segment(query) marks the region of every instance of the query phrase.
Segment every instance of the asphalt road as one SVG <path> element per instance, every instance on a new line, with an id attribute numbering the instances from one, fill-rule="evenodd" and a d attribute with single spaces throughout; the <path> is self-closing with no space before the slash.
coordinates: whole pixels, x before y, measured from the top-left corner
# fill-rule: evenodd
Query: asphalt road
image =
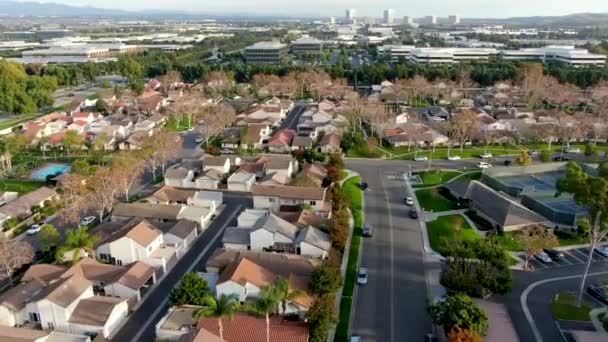
<path id="1" fill-rule="evenodd" d="M 584 269 L 584 265 L 574 265 L 538 270 L 533 272 L 515 271 L 513 289 L 509 294 L 500 299 L 506 305 L 518 335 L 521 341 L 552 341 L 563 341 L 562 335 L 551 314 L 550 302 L 555 295 L 561 292 L 577 292 L 581 275 Z M 587 284 L 598 283 L 608 283 L 608 262 L 597 262 L 592 264 L 589 274 L 598 273 L 606 273 L 604 274 L 592 275 L 587 278 Z M 522 303 L 522 295 L 530 286 L 530 289 L 525 302 L 541 339 L 537 339 L 531 324 L 527 320 Z M 585 294 L 584 299 L 590 303 L 594 304 L 594 300 Z M 568 279 L 554 279 L 563 277 L 572 277 Z M 544 282 L 533 286 L 534 283 Z"/>
<path id="2" fill-rule="evenodd" d="M 347 160 L 347 168 L 359 173 L 364 181 L 368 183 L 369 187 L 365 194 L 365 208 L 366 222 L 374 225 L 374 237 L 363 239 L 360 265 L 368 269 L 369 279 L 367 286 L 357 288 L 355 302 L 353 323 L 350 335 L 360 335 L 363 341 L 423 341 L 426 334 L 431 332 L 431 322 L 426 313 L 426 303 L 427 293 L 424 268 L 422 239 L 418 221 L 408 218 L 408 207 L 404 206 L 403 199 L 406 194 L 405 186 L 399 174 L 410 170 L 412 163 L 401 161 L 385 161 Z M 411 169 L 418 169 L 419 165 L 414 164 Z"/>
<path id="3" fill-rule="evenodd" d="M 296 102 L 292 110 L 288 114 L 284 121 L 281 124 L 279 129 L 292 129 L 297 131 L 297 125 L 298 125 L 300 117 L 312 103 L 300 102 Z"/>
<path id="4" fill-rule="evenodd" d="M 222 233 L 228 225 L 235 224 L 239 213 L 243 208 L 252 207 L 252 201 L 250 197 L 238 196 L 224 196 L 225 208 L 195 242 L 193 246 L 181 257 L 165 277 L 150 290 L 151 291 L 135 312 L 130 315 L 125 323 L 111 340 L 120 342 L 155 341 L 155 326 L 166 313 L 169 307 L 168 296 L 170 292 L 179 282 L 186 272 L 193 271 L 202 271 L 207 260 L 216 248 L 220 247 Z"/>

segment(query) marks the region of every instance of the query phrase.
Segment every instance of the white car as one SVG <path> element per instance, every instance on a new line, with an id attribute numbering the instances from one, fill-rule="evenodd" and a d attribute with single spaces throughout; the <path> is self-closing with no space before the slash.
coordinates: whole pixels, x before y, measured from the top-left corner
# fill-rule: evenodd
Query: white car
<path id="1" fill-rule="evenodd" d="M 414 158 L 414 161 L 428 161 L 428 157 L 424 156 L 420 156 L 422 157 L 418 157 Z"/>
<path id="2" fill-rule="evenodd" d="M 203 142 L 205 140 L 202 138 L 196 138 L 195 141 L 195 143 L 199 144 Z"/>
<path id="3" fill-rule="evenodd" d="M 597 247 L 594 251 L 603 256 L 608 257 L 608 245 L 604 245 L 604 246 Z"/>
<path id="4" fill-rule="evenodd" d="M 547 264 L 550 263 L 554 262 L 553 261 L 549 256 L 548 254 L 543 251 L 541 251 L 533 256 L 540 261 Z"/>
<path id="5" fill-rule="evenodd" d="M 366 285 L 368 280 L 367 268 L 360 268 L 357 277 L 357 284 L 360 285 Z"/>
<path id="6" fill-rule="evenodd" d="M 454 161 L 461 160 L 461 157 L 459 156 L 448 156 L 447 159 L 451 161 Z"/>
<path id="7" fill-rule="evenodd" d="M 492 167 L 492 165 L 486 162 L 479 162 L 477 165 L 478 168 L 483 169 L 488 169 Z"/>
<path id="8" fill-rule="evenodd" d="M 575 154 L 581 153 L 581 150 L 578 148 L 570 148 L 565 151 L 566 153 Z"/>
<path id="9" fill-rule="evenodd" d="M 81 226 L 87 226 L 95 222 L 96 218 L 95 216 L 86 216 L 88 217 L 84 217 L 80 223 Z"/>
<path id="10" fill-rule="evenodd" d="M 30 227 L 26 232 L 26 234 L 32 236 L 30 235 L 35 235 L 41 231 L 41 226 L 37 224 L 35 224 L 31 226 Z"/>
<path id="11" fill-rule="evenodd" d="M 409 205 L 410 206 L 414 204 L 413 198 L 411 197 L 406 197 L 405 201 L 406 205 Z"/>
<path id="12" fill-rule="evenodd" d="M 494 156 L 490 153 L 487 152 L 482 154 L 479 156 L 483 159 L 488 159 L 493 157 Z"/>

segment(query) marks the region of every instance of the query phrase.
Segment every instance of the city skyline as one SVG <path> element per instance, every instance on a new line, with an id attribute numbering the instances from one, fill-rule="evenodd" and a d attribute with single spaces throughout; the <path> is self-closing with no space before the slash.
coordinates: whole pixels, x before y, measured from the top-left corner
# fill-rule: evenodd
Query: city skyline
<path id="1" fill-rule="evenodd" d="M 446 17 L 452 14 L 459 14 L 461 18 L 500 18 L 530 16 L 556 16 L 587 12 L 589 8 L 593 8 L 595 13 L 608 13 L 608 3 L 600 0 L 584 0 L 575 3 L 563 0 L 553 1 L 550 8 L 541 3 L 531 3 L 520 0 L 515 0 L 508 3 L 496 3 L 489 7 L 480 0 L 462 0 L 457 2 L 445 0 L 435 0 L 431 2 L 417 3 L 404 6 L 402 2 L 391 0 L 372 4 L 362 1 L 330 1 L 313 0 L 301 5 L 292 5 L 288 8 L 275 6 L 275 2 L 268 0 L 247 1 L 243 0 L 227 0 L 220 3 L 202 3 L 192 0 L 177 0 L 170 3 L 154 0 L 149 1 L 135 0 L 127 2 L 116 0 L 54 0 L 50 1 L 39 1 L 45 3 L 57 3 L 78 6 L 90 6 L 108 9 L 116 9 L 134 11 L 154 10 L 169 11 L 192 11 L 202 14 L 244 14 L 301 17 L 342 17 L 346 9 L 350 8 L 355 9 L 358 17 L 369 16 L 382 18 L 384 9 L 390 8 L 395 10 L 395 18 L 406 16 L 423 17 L 433 15 L 440 17 Z"/>

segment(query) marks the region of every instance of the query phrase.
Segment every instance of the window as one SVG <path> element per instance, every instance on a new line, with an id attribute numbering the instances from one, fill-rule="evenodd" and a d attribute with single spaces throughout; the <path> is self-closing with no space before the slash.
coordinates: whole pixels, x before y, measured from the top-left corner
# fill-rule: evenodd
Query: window
<path id="1" fill-rule="evenodd" d="M 52 322 L 48 322 L 47 325 L 47 329 L 50 330 L 54 330 L 55 328 L 53 323 Z"/>
<path id="2" fill-rule="evenodd" d="M 316 205 L 316 201 L 309 201 L 309 204 L 313 206 Z"/>
<path id="3" fill-rule="evenodd" d="M 39 314 L 37 313 L 28 313 L 29 322 L 30 321 L 35 322 L 39 322 L 40 320 Z"/>
<path id="4" fill-rule="evenodd" d="M 121 266 L 123 265 L 121 264 L 123 264 L 121 260 L 116 260 L 116 265 Z"/>
<path id="5" fill-rule="evenodd" d="M 275 202 L 275 199 L 273 198 L 268 198 L 268 201 L 271 203 Z"/>

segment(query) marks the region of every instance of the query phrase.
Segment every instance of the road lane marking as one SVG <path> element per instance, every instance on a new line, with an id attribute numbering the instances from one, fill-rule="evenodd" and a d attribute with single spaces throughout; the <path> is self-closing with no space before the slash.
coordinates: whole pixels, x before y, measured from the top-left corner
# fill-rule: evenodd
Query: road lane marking
<path id="1" fill-rule="evenodd" d="M 531 284 L 525 289 L 520 297 L 520 304 L 527 320 L 532 330 L 534 335 L 537 342 L 543 342 L 543 339 L 537 326 L 527 305 L 527 300 L 529 293 L 533 291 L 537 286 L 545 284 L 550 282 L 573 279 L 582 277 L 582 273 L 577 275 L 560 277 L 545 279 Z M 608 271 L 601 272 L 589 273 L 587 277 L 608 274 Z"/>
<path id="2" fill-rule="evenodd" d="M 238 213 L 242 207 L 240 204 L 235 207 L 235 209 L 229 217 L 223 224 L 222 226 L 209 242 L 202 250 L 198 255 L 194 261 L 186 270 L 184 274 L 191 272 L 194 268 L 200 262 L 203 257 L 219 237 L 223 234 L 224 230 Z M 146 330 L 146 329 L 162 309 L 163 310 L 169 299 L 168 293 L 160 303 L 159 303 L 157 308 L 149 317 L 143 324 L 137 334 L 133 337 L 133 341 L 139 341 L 142 335 Z"/>
<path id="3" fill-rule="evenodd" d="M 389 285 L 390 293 L 390 341 L 395 341 L 394 334 L 394 320 L 395 316 L 394 309 L 394 279 L 395 281 L 394 272 L 394 236 L 393 223 L 392 212 L 391 208 L 390 199 L 382 178 L 380 176 L 382 190 L 383 190 L 388 212 L 388 220 L 390 236 L 390 274 L 391 280 Z"/>

